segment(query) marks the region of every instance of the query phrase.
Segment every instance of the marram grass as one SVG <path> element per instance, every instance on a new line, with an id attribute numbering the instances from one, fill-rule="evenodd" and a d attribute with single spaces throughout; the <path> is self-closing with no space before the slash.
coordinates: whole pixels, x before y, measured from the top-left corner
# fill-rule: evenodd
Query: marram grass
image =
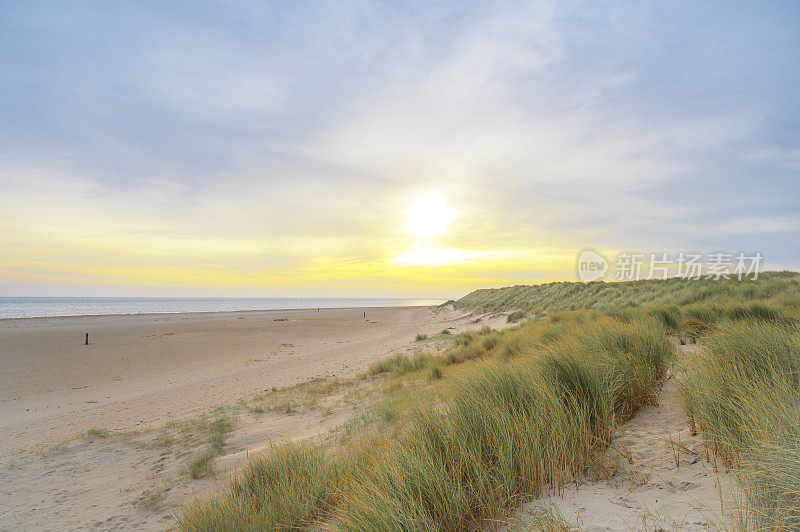
<path id="1" fill-rule="evenodd" d="M 425 379 L 440 391 L 420 399 L 407 415 L 392 418 L 402 424 L 391 441 L 333 448 L 307 444 L 277 446 L 257 458 L 215 492 L 182 508 L 178 525 L 185 530 L 273 530 L 318 527 L 346 530 L 462 530 L 501 520 L 521 502 L 544 493 L 556 493 L 586 473 L 594 456 L 608 444 L 618 419 L 628 416 L 652 396 L 674 351 L 658 321 L 645 316 L 626 323 L 591 312 L 585 316 L 562 316 L 566 329 L 546 347 L 537 340 L 539 324 L 530 324 L 500 333 L 488 330 L 459 337 L 458 345 L 440 357 L 429 357 L 418 367 L 429 372 L 456 361 L 496 354 L 452 379 Z M 414 359 L 394 358 L 374 373 L 409 371 Z"/>
<path id="2" fill-rule="evenodd" d="M 784 306 L 798 306 L 800 295 L 800 274 L 793 272 L 764 272 L 756 281 L 720 280 L 698 280 L 675 278 L 664 280 L 647 280 L 624 282 L 558 282 L 539 285 L 476 290 L 453 303 L 457 308 L 486 311 L 498 311 L 508 309 L 518 309 L 536 313 L 594 308 L 615 311 L 619 309 L 644 307 L 650 305 L 666 305 L 684 308 L 693 304 L 699 304 L 699 308 L 728 305 L 746 304 L 754 302 L 779 303 Z M 751 309 L 743 314 L 760 313 L 763 309 Z M 712 312 L 708 317 L 716 317 L 718 313 Z"/>
<path id="3" fill-rule="evenodd" d="M 711 449 L 736 476 L 745 498 L 742 520 L 758 531 L 800 529 L 800 351 L 795 326 L 800 316 L 800 276 L 789 272 L 766 274 L 756 282 L 645 281 L 625 284 L 624 297 L 615 283 L 565 283 L 474 292 L 455 303 L 459 307 L 489 310 L 520 309 L 534 315 L 527 323 L 499 332 L 488 329 L 453 336 L 454 347 L 438 355 L 399 356 L 373 365 L 364 377 L 388 375 L 389 383 L 418 374 L 424 388 L 408 388 L 414 406 L 401 411 L 390 401 L 375 405 L 379 424 L 347 433 L 351 440 L 347 445 L 284 444 L 262 454 L 210 494 L 182 507 L 177 524 L 185 530 L 295 530 L 300 529 L 453 531 L 480 528 L 501 522 L 524 501 L 545 493 L 557 493 L 586 474 L 611 438 L 617 424 L 654 399 L 675 352 L 665 332 L 700 340 L 705 346 L 684 363 L 679 388 L 687 415 Z"/>
<path id="4" fill-rule="evenodd" d="M 741 518 L 751 530 L 800 530 L 800 343 L 796 330 L 773 323 L 740 321 L 723 325 L 708 341 L 707 352 L 686 362 L 679 388 L 686 412 L 709 446 L 735 474 L 744 498 Z"/>

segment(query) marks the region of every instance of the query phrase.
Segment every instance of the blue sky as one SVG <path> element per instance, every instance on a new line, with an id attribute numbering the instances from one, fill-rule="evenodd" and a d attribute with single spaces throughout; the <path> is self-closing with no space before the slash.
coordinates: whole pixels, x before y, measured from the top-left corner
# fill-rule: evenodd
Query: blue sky
<path id="1" fill-rule="evenodd" d="M 474 288 L 573 277 L 575 252 L 580 249 L 662 251 L 760 251 L 771 268 L 800 267 L 800 2 L 714 2 L 352 3 L 257 2 L 8 2 L 0 4 L 0 293 L 10 295 L 407 295 L 458 295 Z M 456 215 L 434 242 L 420 242 L 403 231 L 406 210 L 419 196 L 444 197 Z M 448 250 L 442 264 L 399 267 L 394 259 L 410 249 Z"/>

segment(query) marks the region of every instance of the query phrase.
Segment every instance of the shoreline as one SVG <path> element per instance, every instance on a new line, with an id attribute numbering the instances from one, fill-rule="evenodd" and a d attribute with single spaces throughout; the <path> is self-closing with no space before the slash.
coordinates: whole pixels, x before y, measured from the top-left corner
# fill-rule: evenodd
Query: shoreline
<path id="1" fill-rule="evenodd" d="M 329 310 L 386 309 L 415 308 L 437 308 L 437 305 L 389 305 L 385 306 L 361 306 L 339 307 L 311 307 L 295 308 L 261 309 L 225 310 L 195 311 L 156 312 L 126 313 L 87 314 L 73 315 L 33 316 L 0 318 L 0 324 L 7 322 L 18 320 L 37 320 L 58 319 L 91 318 L 134 317 L 174 316 L 191 315 L 233 314 L 242 313 L 273 312 L 307 312 Z"/>

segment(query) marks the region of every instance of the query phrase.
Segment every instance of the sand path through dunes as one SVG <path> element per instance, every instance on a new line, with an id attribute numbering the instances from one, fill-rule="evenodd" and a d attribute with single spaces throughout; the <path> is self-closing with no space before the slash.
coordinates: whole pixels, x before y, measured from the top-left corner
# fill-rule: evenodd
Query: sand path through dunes
<path id="1" fill-rule="evenodd" d="M 562 497 L 554 496 L 548 500 L 562 516 L 565 522 L 580 530 L 600 531 L 615 530 L 719 530 L 731 525 L 734 484 L 731 477 L 708 461 L 701 435 L 691 436 L 685 413 L 679 402 L 674 379 L 669 379 L 662 389 L 657 406 L 646 405 L 627 423 L 607 454 L 612 462 L 621 464 L 619 472 L 611 479 L 592 482 L 585 481 L 567 488 Z M 541 507 L 542 500 L 523 506 L 520 513 L 521 524 L 526 522 L 525 512 L 532 513 L 537 506 Z M 697 346 L 679 346 L 684 352 Z"/>
<path id="2" fill-rule="evenodd" d="M 116 431 L 139 430 L 156 426 L 177 418 L 186 418 L 241 399 L 252 397 L 274 387 L 282 387 L 320 376 L 352 376 L 372 362 L 390 356 L 410 342 L 417 333 L 435 334 L 462 314 L 452 310 L 438 310 L 427 307 L 398 307 L 390 308 L 304 310 L 114 316 L 0 320 L 0 359 L 4 368 L 0 375 L 0 456 L 69 438 L 95 427 Z M 90 346 L 83 345 L 84 332 L 90 332 Z"/>

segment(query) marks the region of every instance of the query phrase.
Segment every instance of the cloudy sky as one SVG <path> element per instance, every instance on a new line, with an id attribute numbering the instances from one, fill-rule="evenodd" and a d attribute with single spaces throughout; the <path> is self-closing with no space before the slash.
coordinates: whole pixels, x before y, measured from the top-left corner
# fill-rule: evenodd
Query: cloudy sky
<path id="1" fill-rule="evenodd" d="M 800 268 L 800 2 L 397 2 L 26 2 L 0 2 L 0 295 L 459 296 L 475 288 L 575 278 L 575 256 L 586 246 L 611 254 L 621 250 L 762 252 L 768 268 Z"/>

